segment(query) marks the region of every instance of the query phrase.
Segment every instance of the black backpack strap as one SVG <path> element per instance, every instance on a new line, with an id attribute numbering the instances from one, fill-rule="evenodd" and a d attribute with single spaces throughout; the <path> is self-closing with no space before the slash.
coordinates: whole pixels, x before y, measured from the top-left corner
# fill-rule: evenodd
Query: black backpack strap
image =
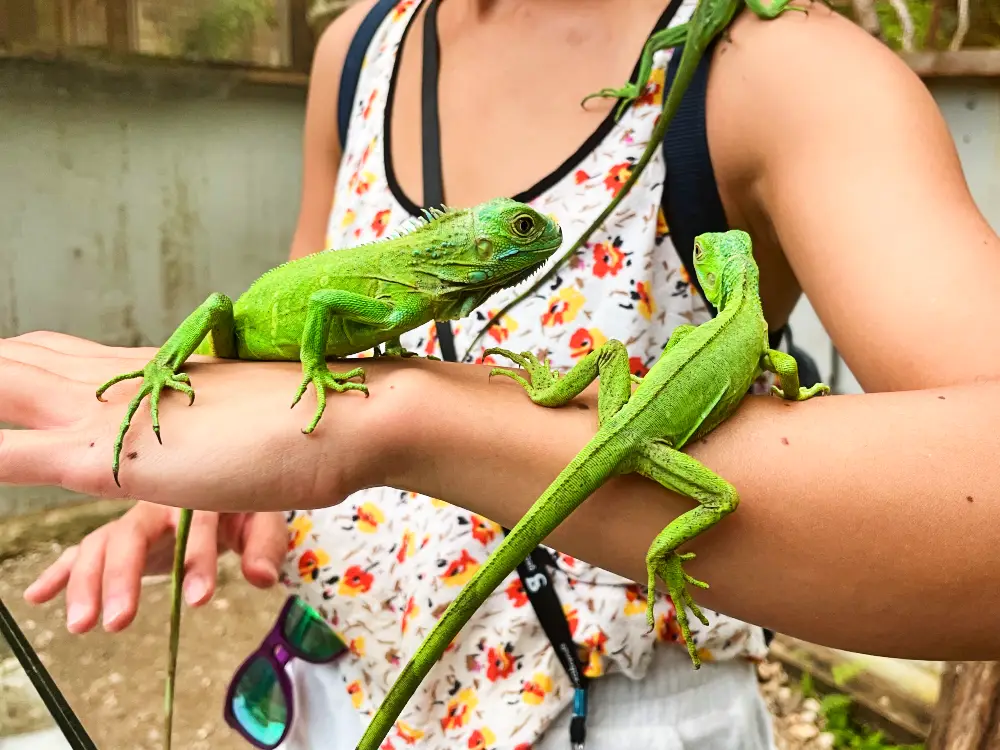
<path id="1" fill-rule="evenodd" d="M 366 15 L 356 31 L 349 47 L 342 70 L 338 94 L 337 115 L 341 149 L 345 144 L 356 91 L 365 56 L 377 30 L 390 11 L 398 4 L 399 0 L 378 0 Z"/>
<path id="2" fill-rule="evenodd" d="M 704 232 L 722 232 L 730 229 L 718 190 L 710 155 L 706 125 L 706 96 L 709 71 L 718 36 L 706 49 L 664 138 L 663 145 L 666 175 L 662 198 L 662 206 L 674 247 L 686 269 L 690 279 L 710 310 L 714 310 L 705 298 L 694 270 L 693 249 L 695 237 Z M 666 71 L 664 91 L 668 91 L 676 76 L 684 47 L 678 47 L 672 56 Z M 770 331 L 770 345 L 777 348 L 787 327 Z"/>

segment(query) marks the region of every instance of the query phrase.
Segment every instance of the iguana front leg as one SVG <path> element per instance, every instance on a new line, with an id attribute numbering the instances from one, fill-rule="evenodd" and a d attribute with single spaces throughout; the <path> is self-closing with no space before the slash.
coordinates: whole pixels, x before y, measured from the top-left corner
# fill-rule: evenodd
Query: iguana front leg
<path id="1" fill-rule="evenodd" d="M 310 382 L 315 385 L 318 404 L 312 422 L 301 432 L 308 434 L 314 431 L 325 409 L 327 388 L 339 392 L 354 390 L 362 392 L 368 397 L 368 388 L 364 385 L 365 371 L 361 366 L 340 374 L 331 372 L 326 362 L 326 349 L 332 317 L 336 316 L 381 329 L 387 330 L 403 325 L 416 314 L 403 307 L 396 307 L 381 300 L 342 290 L 320 290 L 310 295 L 300 349 L 300 354 L 304 375 L 291 407 L 298 403 Z M 393 352 L 392 341 L 401 350 L 398 336 L 386 344 L 386 355 Z M 360 383 L 347 382 L 356 377 L 362 378 Z"/>
<path id="2" fill-rule="evenodd" d="M 672 522 L 657 536 L 647 552 L 648 590 L 647 618 L 650 628 L 654 627 L 654 599 L 657 577 L 664 581 L 675 608 L 678 625 L 695 667 L 700 667 L 700 660 L 690 632 L 686 607 L 707 627 L 708 621 L 687 590 L 688 584 L 701 588 L 708 588 L 708 584 L 693 578 L 683 570 L 682 563 L 695 557 L 694 553 L 679 554 L 676 549 L 716 524 L 738 506 L 739 498 L 734 487 L 695 459 L 659 440 L 654 440 L 644 445 L 634 463 L 635 472 L 657 482 L 667 489 L 696 500 L 699 505 L 683 514 Z"/>
<path id="3" fill-rule="evenodd" d="M 645 89 L 651 76 L 653 57 L 656 52 L 681 45 L 685 41 L 689 28 L 689 22 L 655 32 L 647 41 L 642 51 L 636 83 L 629 82 L 620 88 L 605 88 L 595 93 L 587 95 L 581 102 L 581 107 L 592 98 L 623 98 L 616 113 L 616 119 L 620 119 L 623 112 Z"/>
<path id="4" fill-rule="evenodd" d="M 144 369 L 118 375 L 100 386 L 96 393 L 98 400 L 104 401 L 103 394 L 112 386 L 125 380 L 142 377 L 143 382 L 139 392 L 129 404 L 114 445 L 113 472 L 115 483 L 119 484 L 120 453 L 131 420 L 144 398 L 149 395 L 153 430 L 161 444 L 158 407 L 163 388 L 171 388 L 189 396 L 189 404 L 194 402 L 195 395 L 188 376 L 178 371 L 188 358 L 210 334 L 213 355 L 231 358 L 236 356 L 232 301 L 225 295 L 217 293 L 212 295 L 184 320 Z"/>
<path id="5" fill-rule="evenodd" d="M 779 350 L 769 349 L 761 359 L 761 369 L 776 374 L 780 379 L 780 386 L 772 386 L 771 390 L 772 394 L 787 400 L 804 401 L 818 395 L 827 395 L 830 391 L 829 385 L 818 383 L 808 388 L 800 387 L 797 363 L 793 356 Z"/>
<path id="6" fill-rule="evenodd" d="M 491 370 L 490 375 L 501 375 L 509 377 L 522 385 L 534 403 L 548 407 L 561 407 L 583 392 L 594 380 L 599 378 L 598 409 L 599 425 L 603 423 L 620 409 L 630 398 L 632 377 L 629 367 L 627 350 L 621 342 L 612 339 L 588 354 L 564 375 L 550 368 L 530 352 L 516 354 L 508 350 L 497 348 L 485 350 L 484 355 L 494 354 L 506 357 L 525 369 L 531 377 L 530 382 L 512 371 L 498 367 Z"/>

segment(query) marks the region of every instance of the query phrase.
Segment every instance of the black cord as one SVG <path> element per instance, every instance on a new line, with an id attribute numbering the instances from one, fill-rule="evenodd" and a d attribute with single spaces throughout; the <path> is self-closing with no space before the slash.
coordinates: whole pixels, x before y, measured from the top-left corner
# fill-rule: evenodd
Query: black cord
<path id="1" fill-rule="evenodd" d="M 98 750 L 61 692 L 43 665 L 39 657 L 26 638 L 12 615 L 0 597 L 0 632 L 9 644 L 18 661 L 39 694 L 45 706 L 69 743 L 73 750 Z"/>

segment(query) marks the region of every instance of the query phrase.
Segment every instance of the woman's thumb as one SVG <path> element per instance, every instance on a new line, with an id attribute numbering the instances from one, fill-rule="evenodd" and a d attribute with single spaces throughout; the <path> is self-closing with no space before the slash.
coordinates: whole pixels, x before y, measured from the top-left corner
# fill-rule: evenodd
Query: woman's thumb
<path id="1" fill-rule="evenodd" d="M 262 588 L 267 588 L 278 582 L 279 572 L 287 554 L 288 544 L 288 533 L 285 520 L 285 514 L 281 512 L 255 513 L 248 517 L 242 529 L 243 539 L 242 568 L 244 576 L 252 585 Z"/>

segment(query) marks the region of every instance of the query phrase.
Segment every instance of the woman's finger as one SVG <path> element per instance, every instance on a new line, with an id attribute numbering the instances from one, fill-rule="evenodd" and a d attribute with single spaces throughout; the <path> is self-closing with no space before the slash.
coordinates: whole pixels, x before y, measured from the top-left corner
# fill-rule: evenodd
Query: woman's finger
<path id="1" fill-rule="evenodd" d="M 217 579 L 218 551 L 219 513 L 199 511 L 194 513 L 185 556 L 185 573 L 183 585 L 184 599 L 189 606 L 200 606 L 207 602 L 214 593 Z"/>
<path id="2" fill-rule="evenodd" d="M 151 547 L 173 531 L 169 512 L 166 508 L 140 503 L 132 508 L 125 516 L 108 525 L 108 539 L 106 547 L 101 589 L 104 629 L 109 632 L 118 632 L 129 625 L 137 612 L 141 590 L 141 581 L 149 560 Z"/>
<path id="3" fill-rule="evenodd" d="M 88 384 L 96 391 L 97 385 L 124 371 L 133 371 L 142 368 L 148 360 L 133 357 L 129 359 L 121 359 L 113 357 L 87 356 L 71 356 L 49 348 L 12 339 L 0 339 L 0 358 L 33 366 L 75 381 Z"/>
<path id="4" fill-rule="evenodd" d="M 262 512 L 253 514 L 244 525 L 243 535 L 242 570 L 247 581 L 260 588 L 267 588 L 278 582 L 279 572 L 287 553 L 288 545 L 288 534 L 284 512 Z"/>
<path id="5" fill-rule="evenodd" d="M 67 619 L 67 628 L 71 633 L 80 634 L 91 630 L 97 622 L 102 594 L 102 584 L 107 541 L 110 526 L 105 526 L 89 535 L 80 543 L 76 559 L 71 571 L 66 589 Z"/>
<path id="6" fill-rule="evenodd" d="M 0 359 L 0 422 L 28 428 L 45 428 L 65 425 L 75 420 L 79 415 L 76 410 L 84 385 L 38 367 L 7 359 Z"/>
<path id="7" fill-rule="evenodd" d="M 57 486 L 76 491 L 90 491 L 74 480 L 67 480 L 66 473 L 70 464 L 68 458 L 79 452 L 80 436 L 68 430 L 50 430 L 10 429 L 0 431 L 0 483 L 23 486 Z M 125 497 L 123 492 L 101 491 L 100 497 Z M 0 394 L 0 404 L 4 400 Z"/>
<path id="8" fill-rule="evenodd" d="M 61 592 L 66 586 L 79 550 L 77 545 L 68 548 L 31 583 L 24 591 L 24 598 L 29 602 L 36 605 L 48 602 Z"/>
<path id="9" fill-rule="evenodd" d="M 67 334 L 50 331 L 31 331 L 5 340 L 43 347 L 63 354 L 84 357 L 119 357 L 125 359 L 144 358 L 148 360 L 157 350 L 151 347 L 138 348 L 109 346 L 85 339 Z"/>

